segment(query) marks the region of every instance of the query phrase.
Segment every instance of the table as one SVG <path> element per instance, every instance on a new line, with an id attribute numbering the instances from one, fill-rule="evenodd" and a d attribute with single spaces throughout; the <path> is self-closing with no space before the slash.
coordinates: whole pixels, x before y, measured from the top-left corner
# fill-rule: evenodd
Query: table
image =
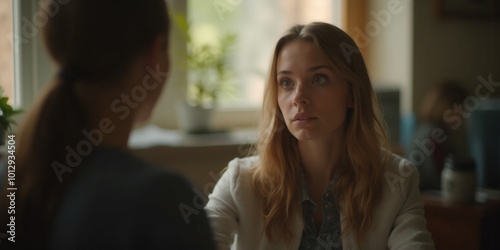
<path id="1" fill-rule="evenodd" d="M 438 197 L 424 192 L 422 196 L 424 203 L 425 216 L 427 220 L 427 228 L 432 234 L 437 250 L 445 250 L 449 249 L 458 250 L 462 249 L 466 250 L 483 249 L 500 249 L 500 200 L 488 200 L 482 203 L 476 202 L 472 204 L 452 204 L 445 202 Z"/>

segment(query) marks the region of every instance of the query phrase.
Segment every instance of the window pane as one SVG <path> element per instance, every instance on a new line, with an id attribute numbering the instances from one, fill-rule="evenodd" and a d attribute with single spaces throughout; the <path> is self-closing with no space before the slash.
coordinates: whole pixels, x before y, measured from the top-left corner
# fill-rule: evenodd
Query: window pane
<path id="1" fill-rule="evenodd" d="M 14 105 L 13 80 L 13 55 L 11 35 L 12 33 L 12 8 L 10 0 L 4 0 L 0 2 L 0 34 L 4 35 L 0 39 L 0 85 L 4 90 L 4 95 L 9 96 L 9 103 Z"/>
<path id="2" fill-rule="evenodd" d="M 231 51 L 231 66 L 234 74 L 231 82 L 233 87 L 227 93 L 223 93 L 218 103 L 219 107 L 226 108 L 246 108 L 259 107 L 262 101 L 263 91 L 269 68 L 275 43 L 290 26 L 297 23 L 308 23 L 314 21 L 322 21 L 340 25 L 341 17 L 334 15 L 339 15 L 340 5 L 341 0 L 326 1 L 322 0 L 281 0 L 277 1 L 261 0 L 244 1 L 240 0 L 216 0 L 212 1 L 200 0 L 190 0 L 188 6 L 188 19 L 192 26 L 191 33 L 194 41 L 203 41 L 209 43 L 216 43 L 217 37 L 230 33 L 237 35 L 237 40 Z"/>

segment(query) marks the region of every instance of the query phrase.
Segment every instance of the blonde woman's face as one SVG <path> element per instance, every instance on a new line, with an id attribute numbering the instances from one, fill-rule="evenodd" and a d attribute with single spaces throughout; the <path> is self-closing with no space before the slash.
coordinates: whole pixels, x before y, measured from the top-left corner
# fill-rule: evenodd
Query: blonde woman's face
<path id="1" fill-rule="evenodd" d="M 278 104 L 281 111 L 284 117 L 286 125 L 289 130 L 299 141 L 322 140 L 333 140 L 344 134 L 345 121 L 348 108 L 354 106 L 350 97 L 347 83 L 336 76 L 327 57 L 310 42 L 301 40 L 295 40 L 286 44 L 279 53 L 277 62 Z"/>

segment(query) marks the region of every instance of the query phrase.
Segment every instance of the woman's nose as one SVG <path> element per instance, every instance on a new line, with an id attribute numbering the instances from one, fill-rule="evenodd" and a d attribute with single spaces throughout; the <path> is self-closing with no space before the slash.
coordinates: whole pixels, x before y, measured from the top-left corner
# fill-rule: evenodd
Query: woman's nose
<path id="1" fill-rule="evenodd" d="M 310 98 L 308 94 L 307 86 L 306 86 L 303 84 L 298 84 L 296 89 L 295 90 L 293 101 L 295 105 L 302 105 L 309 104 L 310 102 Z"/>

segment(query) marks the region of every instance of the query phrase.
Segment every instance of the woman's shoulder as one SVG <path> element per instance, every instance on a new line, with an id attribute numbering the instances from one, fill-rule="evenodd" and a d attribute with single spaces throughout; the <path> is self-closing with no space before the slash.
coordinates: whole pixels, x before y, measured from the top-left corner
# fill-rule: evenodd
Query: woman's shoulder
<path id="1" fill-rule="evenodd" d="M 141 199 L 151 197 L 173 201 L 181 199 L 192 199 L 191 185 L 183 176 L 170 170 L 166 167 L 160 167 L 147 162 L 127 151 L 122 149 L 98 147 L 82 164 L 80 171 L 68 189 L 66 194 L 75 194 L 76 197 L 83 193 L 87 194 L 85 197 L 91 201 L 102 202 L 112 206 L 117 205 L 121 203 L 126 204 L 136 199 Z M 107 197 L 111 197 L 115 200 L 114 204 L 110 203 Z"/>
<path id="2" fill-rule="evenodd" d="M 221 177 L 220 181 L 226 182 L 230 182 L 234 188 L 236 186 L 240 186 L 241 183 L 246 185 L 250 184 L 252 177 L 252 169 L 259 161 L 259 156 L 251 156 L 249 157 L 239 158 L 235 158 L 229 162 L 227 168 Z"/>
<path id="3" fill-rule="evenodd" d="M 137 235 L 137 228 L 156 229 L 161 230 L 155 233 L 175 232 L 172 225 L 186 225 L 185 217 L 178 208 L 179 204 L 192 204 L 195 195 L 189 182 L 181 175 L 153 165 L 146 162 L 124 150 L 99 148 L 80 166 L 80 171 L 66 191 L 61 200 L 51 226 L 52 244 L 70 246 L 82 239 L 82 235 L 93 235 L 93 242 L 106 242 L 106 236 Z M 177 226 L 175 230 L 188 230 Z"/>
<path id="4" fill-rule="evenodd" d="M 137 181 L 143 180 L 146 182 L 159 177 L 163 178 L 182 179 L 184 178 L 176 173 L 170 170 L 165 166 L 161 167 L 150 163 L 134 155 L 129 151 L 118 148 L 97 147 L 89 159 L 83 162 L 88 171 L 93 173 L 98 172 L 104 176 L 108 175 L 112 175 L 116 172 L 120 172 L 121 174 L 114 177 L 125 178 L 133 178 L 139 180 Z"/>
<path id="5" fill-rule="evenodd" d="M 413 186 L 418 185 L 419 179 L 419 175 L 417 170 L 413 164 L 408 160 L 402 157 L 391 152 L 384 151 L 385 155 L 382 160 L 385 164 L 384 166 L 385 168 L 383 174 L 383 183 L 393 192 L 398 191 L 398 193 L 403 193 L 407 191 L 407 189 Z"/>
<path id="6" fill-rule="evenodd" d="M 382 161 L 385 163 L 385 170 L 388 171 L 398 172 L 408 170 L 415 167 L 413 165 L 408 159 L 396 154 L 389 151 L 383 151 Z"/>
<path id="7" fill-rule="evenodd" d="M 216 185 L 213 191 L 209 196 L 209 199 L 213 199 L 210 197 L 226 197 L 223 199 L 229 199 L 229 197 L 245 197 L 245 199 L 255 196 L 252 173 L 252 168 L 257 164 L 259 160 L 259 156 L 253 156 L 249 157 L 241 158 L 236 158 L 230 161 L 227 167 L 221 176 Z"/>
<path id="8" fill-rule="evenodd" d="M 234 170 L 240 171 L 247 172 L 256 165 L 259 161 L 259 156 L 248 156 L 250 157 L 236 158 L 235 158 L 228 163 L 228 171 L 231 170 L 236 171 Z"/>

